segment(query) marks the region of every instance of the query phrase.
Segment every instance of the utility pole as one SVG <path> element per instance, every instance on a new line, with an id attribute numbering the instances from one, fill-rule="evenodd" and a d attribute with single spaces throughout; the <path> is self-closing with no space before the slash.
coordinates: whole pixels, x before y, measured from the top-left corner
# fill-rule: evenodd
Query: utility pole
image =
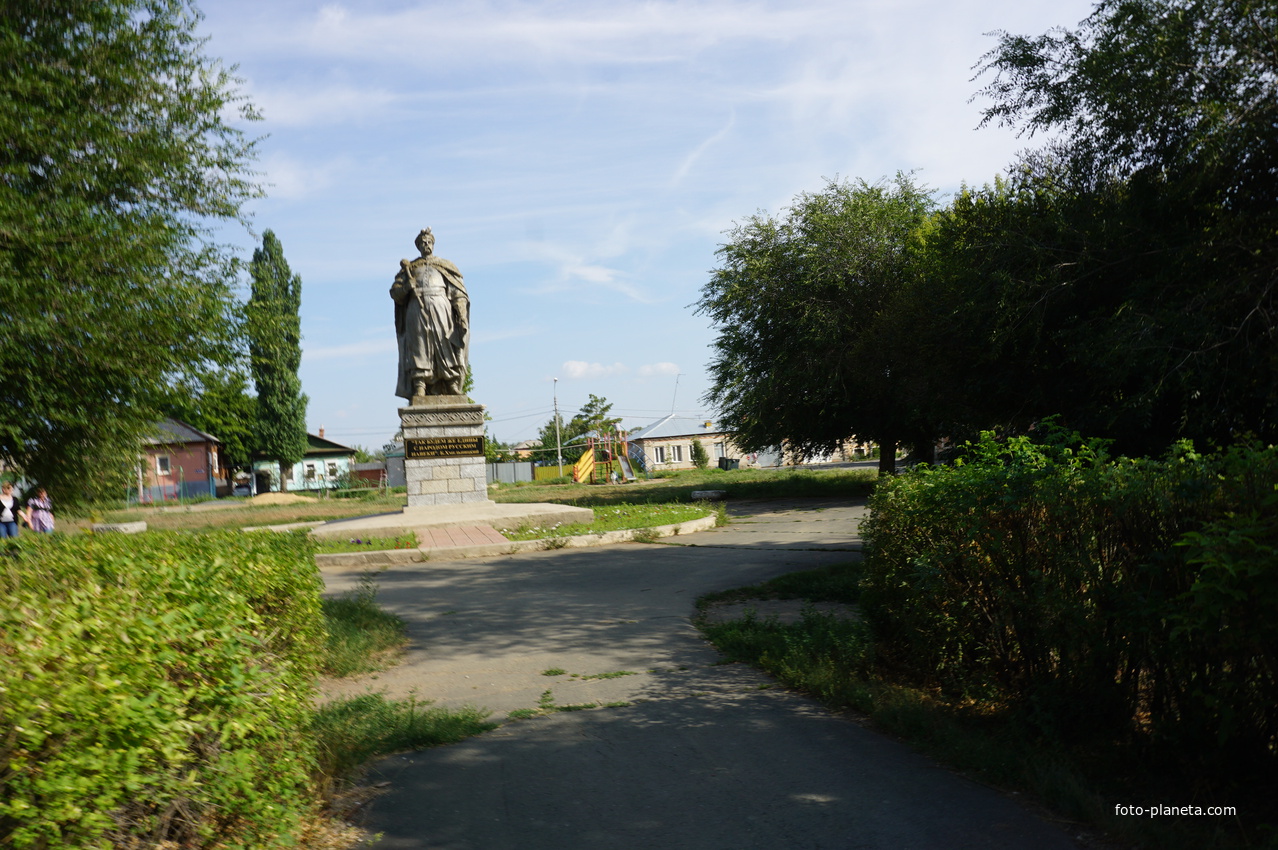
<path id="1" fill-rule="evenodd" d="M 559 477 L 563 477 L 563 465 L 562 450 L 560 432 L 560 421 L 559 412 L 557 404 L 557 387 L 558 377 L 554 379 L 554 415 L 559 473 Z"/>

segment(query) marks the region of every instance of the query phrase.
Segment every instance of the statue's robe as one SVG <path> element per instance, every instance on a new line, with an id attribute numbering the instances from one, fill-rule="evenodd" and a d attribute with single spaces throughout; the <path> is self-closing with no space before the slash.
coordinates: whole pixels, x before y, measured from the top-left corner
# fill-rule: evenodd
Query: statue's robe
<path id="1" fill-rule="evenodd" d="M 395 304 L 395 323 L 399 354 L 399 368 L 396 395 L 411 400 L 415 381 L 425 381 L 427 394 L 463 394 L 468 362 L 470 304 L 461 273 L 452 262 L 431 256 L 403 261 L 390 292 Z"/>

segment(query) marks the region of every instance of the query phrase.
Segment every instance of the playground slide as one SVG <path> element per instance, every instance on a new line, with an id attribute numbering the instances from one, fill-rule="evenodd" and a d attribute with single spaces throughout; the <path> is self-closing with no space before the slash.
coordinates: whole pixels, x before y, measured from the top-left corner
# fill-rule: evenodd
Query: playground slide
<path id="1" fill-rule="evenodd" d="M 626 481 L 635 481 L 636 477 L 628 457 L 621 455 L 616 459 L 619 461 L 620 469 Z"/>

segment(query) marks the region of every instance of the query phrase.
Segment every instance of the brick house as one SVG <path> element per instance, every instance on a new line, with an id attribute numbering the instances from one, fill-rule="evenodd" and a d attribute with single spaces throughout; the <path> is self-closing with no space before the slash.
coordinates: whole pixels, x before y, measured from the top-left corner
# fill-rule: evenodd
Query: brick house
<path id="1" fill-rule="evenodd" d="M 137 497 L 140 503 L 218 495 L 217 478 L 225 480 L 227 476 L 221 465 L 219 439 L 179 420 L 167 418 L 156 426 L 154 435 L 144 440 L 137 478 Z"/>

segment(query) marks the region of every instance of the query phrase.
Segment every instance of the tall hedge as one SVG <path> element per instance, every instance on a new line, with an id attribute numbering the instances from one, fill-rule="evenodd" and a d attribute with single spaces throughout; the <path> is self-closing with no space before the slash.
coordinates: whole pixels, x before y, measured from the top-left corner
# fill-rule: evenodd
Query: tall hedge
<path id="1" fill-rule="evenodd" d="M 274 846 L 288 843 L 291 827 L 312 804 L 313 747 L 306 734 L 324 629 L 319 606 L 320 583 L 309 542 L 301 535 L 240 534 L 24 536 L 16 547 L 0 550 L 0 846 L 19 848 L 183 846 Z"/>
<path id="2" fill-rule="evenodd" d="M 1184 443 L 1162 460 L 1111 459 L 1099 447 L 1052 436 L 1040 445 L 1022 437 L 999 443 L 987 433 L 960 464 L 943 468 L 923 468 L 880 485 L 871 501 L 872 516 L 863 528 L 867 543 L 864 608 L 888 664 L 953 694 L 974 696 L 1011 706 L 1035 722 L 1069 739 L 1104 734 L 1204 751 L 1270 759 L 1278 750 L 1278 587 L 1278 449 L 1244 445 L 1220 454 L 1199 455 Z"/>

